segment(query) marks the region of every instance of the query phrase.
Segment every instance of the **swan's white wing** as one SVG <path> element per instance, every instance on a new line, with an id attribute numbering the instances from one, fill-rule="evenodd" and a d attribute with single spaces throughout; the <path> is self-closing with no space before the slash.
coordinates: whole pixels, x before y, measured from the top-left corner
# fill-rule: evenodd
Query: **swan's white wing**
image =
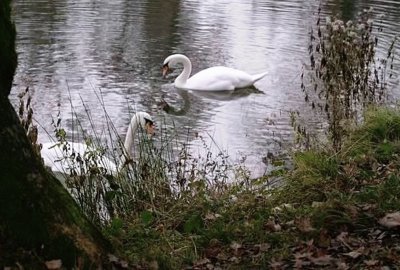
<path id="1" fill-rule="evenodd" d="M 213 91 L 229 90 L 233 90 L 236 88 L 241 88 L 246 87 L 252 85 L 253 80 L 252 76 L 242 71 L 231 68 L 220 66 L 212 67 L 201 71 L 189 78 L 185 85 L 185 88 L 196 90 Z"/>
<path id="2" fill-rule="evenodd" d="M 75 153 L 75 156 L 80 155 L 83 160 L 84 155 L 87 150 L 87 145 L 82 143 L 68 142 L 68 150 L 65 152 L 62 147 L 53 142 L 42 143 L 41 155 L 46 166 L 50 167 L 53 172 L 60 172 L 65 174 L 69 174 L 71 168 L 74 168 L 78 174 L 83 170 L 87 168 L 80 168 L 79 164 L 78 162 L 74 162 L 67 157 L 73 153 Z M 110 173 L 115 173 L 117 170 L 117 166 L 111 160 L 106 157 L 102 157 L 101 160 L 98 156 L 97 161 L 99 167 L 105 168 Z"/>
<path id="3" fill-rule="evenodd" d="M 72 149 L 77 154 L 81 155 L 82 157 L 88 147 L 84 144 L 80 143 L 69 143 L 67 152 L 63 151 L 63 146 L 58 145 L 52 142 L 42 143 L 41 157 L 42 156 L 45 165 L 51 168 L 52 171 L 55 172 L 69 173 L 71 171 L 68 169 L 72 168 L 72 165 L 66 157 L 67 153 L 72 153 Z"/>

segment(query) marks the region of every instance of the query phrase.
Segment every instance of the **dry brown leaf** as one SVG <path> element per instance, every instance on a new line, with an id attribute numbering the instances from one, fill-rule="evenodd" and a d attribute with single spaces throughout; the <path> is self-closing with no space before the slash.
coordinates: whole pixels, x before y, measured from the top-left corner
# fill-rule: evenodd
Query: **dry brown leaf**
<path id="1" fill-rule="evenodd" d="M 223 252 L 220 252 L 216 257 L 217 260 L 222 261 L 227 261 L 229 258 L 227 254 Z"/>
<path id="2" fill-rule="evenodd" d="M 205 249 L 205 255 L 209 258 L 214 258 L 218 256 L 218 255 L 221 251 L 221 247 L 217 246 L 212 246 L 214 247 L 209 247 Z"/>
<path id="3" fill-rule="evenodd" d="M 358 213 L 359 212 L 357 207 L 353 205 L 349 204 L 351 205 L 347 205 L 346 209 L 347 209 L 351 216 L 353 218 L 357 217 Z"/>
<path id="4" fill-rule="evenodd" d="M 302 260 L 303 259 L 297 258 L 295 259 L 294 268 L 299 269 L 300 269 L 306 266 L 310 266 L 311 262 Z"/>
<path id="5" fill-rule="evenodd" d="M 337 240 L 341 242 L 345 242 L 347 241 L 348 233 L 349 232 L 341 232 L 336 238 Z"/>
<path id="6" fill-rule="evenodd" d="M 203 259 L 200 259 L 194 262 L 194 266 L 198 266 L 205 265 L 211 262 L 210 261 L 210 260 L 206 258 L 201 258 Z"/>
<path id="7" fill-rule="evenodd" d="M 363 254 L 357 251 L 350 251 L 352 252 L 344 253 L 342 254 L 350 257 L 354 259 L 355 259 L 362 255 Z"/>
<path id="8" fill-rule="evenodd" d="M 158 262 L 155 260 L 154 260 L 150 262 L 148 266 L 150 270 L 158 270 L 159 268 Z"/>
<path id="9" fill-rule="evenodd" d="M 129 266 L 128 262 L 124 260 L 121 260 L 120 263 L 120 267 L 124 268 L 128 268 Z"/>
<path id="10" fill-rule="evenodd" d="M 377 260 L 365 260 L 364 263 L 366 266 L 375 266 L 380 262 Z"/>
<path id="11" fill-rule="evenodd" d="M 324 205 L 324 202 L 321 202 L 313 201 L 311 205 L 313 208 L 318 208 Z"/>
<path id="12" fill-rule="evenodd" d="M 229 261 L 235 263 L 239 263 L 240 262 L 239 258 L 238 258 L 234 256 L 233 256 L 229 258 Z"/>
<path id="13" fill-rule="evenodd" d="M 356 166 L 353 164 L 347 164 L 343 166 L 343 170 L 346 175 L 350 177 L 355 175 L 355 174 L 357 171 L 357 166 Z"/>
<path id="14" fill-rule="evenodd" d="M 244 250 L 241 244 L 240 244 L 236 242 L 232 242 L 230 246 L 230 247 L 233 251 L 233 253 L 235 256 L 239 256 L 239 257 L 243 255 L 244 251 Z"/>
<path id="15" fill-rule="evenodd" d="M 265 225 L 265 227 L 269 230 L 273 232 L 281 231 L 281 225 L 276 223 L 275 222 L 273 219 L 270 219 Z"/>
<path id="16" fill-rule="evenodd" d="M 119 260 L 116 256 L 112 254 L 108 254 L 109 263 L 110 262 L 118 262 Z"/>
<path id="17" fill-rule="evenodd" d="M 321 230 L 321 231 L 319 235 L 319 246 L 325 247 L 329 247 L 331 244 L 331 238 L 327 230 L 325 229 Z"/>
<path id="18" fill-rule="evenodd" d="M 260 252 L 264 252 L 268 251 L 271 247 L 271 245 L 267 243 L 261 243 L 263 244 L 258 244 L 254 246 L 260 249 L 259 250 Z"/>
<path id="19" fill-rule="evenodd" d="M 346 247 L 351 250 L 352 249 L 348 242 L 349 238 L 348 240 L 348 232 L 341 232 L 336 238 L 336 240 Z"/>
<path id="20" fill-rule="evenodd" d="M 322 255 L 324 256 L 314 257 L 310 258 L 310 261 L 315 264 L 321 266 L 327 265 L 331 264 L 332 260 L 332 257 L 329 255 Z"/>
<path id="21" fill-rule="evenodd" d="M 372 210 L 377 208 L 377 204 L 364 204 L 360 207 L 363 207 L 361 208 L 363 211 L 367 211 Z"/>
<path id="22" fill-rule="evenodd" d="M 304 258 L 307 262 L 309 258 L 312 257 L 312 253 L 310 252 L 298 252 L 294 254 L 295 260 L 295 264 L 304 264 Z"/>
<path id="23" fill-rule="evenodd" d="M 61 269 L 62 265 L 62 261 L 59 259 L 57 260 L 46 261 L 45 264 L 47 268 L 47 269 L 52 270 Z"/>
<path id="24" fill-rule="evenodd" d="M 242 245 L 236 242 L 232 242 L 230 246 L 231 249 L 236 250 L 242 247 Z"/>
<path id="25" fill-rule="evenodd" d="M 270 264 L 271 269 L 283 269 L 284 263 L 280 261 L 272 261 Z"/>
<path id="26" fill-rule="evenodd" d="M 385 215 L 384 217 L 379 220 L 379 224 L 388 228 L 394 228 L 398 226 L 400 226 L 400 212 L 393 212 L 395 213 L 390 213 Z"/>
<path id="27" fill-rule="evenodd" d="M 348 270 L 350 267 L 344 262 L 337 262 L 337 266 L 336 264 L 337 270 Z"/>
<path id="28" fill-rule="evenodd" d="M 301 218 L 296 220 L 296 224 L 298 229 L 302 232 L 310 232 L 316 230 L 312 227 L 311 222 L 311 221 L 309 217 L 305 217 L 307 218 Z"/>
<path id="29" fill-rule="evenodd" d="M 206 214 L 205 217 L 206 220 L 210 220 L 211 221 L 216 220 L 217 217 L 216 216 L 214 213 L 210 213 L 210 212 Z"/>
<path id="30" fill-rule="evenodd" d="M 213 264 L 209 263 L 206 265 L 206 269 L 211 270 L 215 269 Z"/>
<path id="31" fill-rule="evenodd" d="M 342 255 L 348 256 L 354 259 L 355 259 L 364 254 L 364 249 L 365 248 L 361 247 L 356 250 L 351 251 L 351 252 L 345 253 Z"/>

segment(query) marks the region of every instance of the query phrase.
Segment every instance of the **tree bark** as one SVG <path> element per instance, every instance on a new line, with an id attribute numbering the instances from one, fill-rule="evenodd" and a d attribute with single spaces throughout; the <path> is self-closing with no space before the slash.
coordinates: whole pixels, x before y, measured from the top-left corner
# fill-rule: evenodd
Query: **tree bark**
<path id="1" fill-rule="evenodd" d="M 35 269 L 46 268 L 46 261 L 59 260 L 65 268 L 70 269 L 74 267 L 85 268 L 103 268 L 104 257 L 110 250 L 110 246 L 97 228 L 90 223 L 80 210 L 71 196 L 63 187 L 59 181 L 45 170 L 40 160 L 35 154 L 15 111 L 8 99 L 17 62 L 15 47 L 15 32 L 14 27 L 10 20 L 10 0 L 0 0 L 0 7 L 0 268 L 7 266 L 15 266 L 17 262 L 28 269 Z"/>

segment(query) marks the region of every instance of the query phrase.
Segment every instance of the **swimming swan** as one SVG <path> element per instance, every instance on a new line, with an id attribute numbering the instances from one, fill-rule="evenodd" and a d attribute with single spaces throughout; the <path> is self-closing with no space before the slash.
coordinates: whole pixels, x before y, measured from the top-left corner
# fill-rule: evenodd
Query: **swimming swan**
<path id="1" fill-rule="evenodd" d="M 68 142 L 68 145 L 51 142 L 42 143 L 41 155 L 46 166 L 50 167 L 53 172 L 65 173 L 74 167 L 77 174 L 81 174 L 82 171 L 85 172 L 85 166 L 81 167 L 75 158 L 79 155 L 83 159 L 86 152 L 95 151 L 95 147 L 91 147 L 84 143 Z M 153 120 L 149 114 L 145 112 L 138 112 L 134 114 L 128 127 L 127 133 L 124 144 L 123 154 L 120 158 L 118 167 L 112 160 L 104 156 L 96 156 L 94 162 L 97 163 L 98 168 L 106 169 L 108 174 L 114 174 L 125 165 L 126 160 L 130 158 L 130 152 L 134 142 L 134 135 L 139 128 L 142 128 L 148 135 L 152 135 L 154 132 Z M 68 155 L 74 155 L 74 161 L 69 159 Z M 63 148 L 67 146 L 67 154 L 63 153 Z"/>
<path id="2" fill-rule="evenodd" d="M 176 88 L 186 89 L 208 91 L 214 91 L 233 90 L 239 88 L 243 88 L 251 86 L 257 81 L 264 77 L 268 73 L 266 72 L 254 75 L 251 75 L 245 72 L 236 69 L 220 66 L 211 67 L 203 70 L 190 77 L 192 66 L 189 58 L 181 54 L 174 54 L 169 56 L 164 60 L 162 73 L 164 77 L 166 76 L 171 67 L 172 67 L 179 63 L 183 64 L 183 70 L 180 75 L 176 78 L 174 83 Z"/>

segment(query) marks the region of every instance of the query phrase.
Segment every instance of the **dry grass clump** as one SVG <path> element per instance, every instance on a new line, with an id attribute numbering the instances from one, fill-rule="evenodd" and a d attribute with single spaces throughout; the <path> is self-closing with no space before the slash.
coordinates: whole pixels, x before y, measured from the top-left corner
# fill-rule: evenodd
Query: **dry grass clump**
<path id="1" fill-rule="evenodd" d="M 316 24 L 316 29 L 311 30 L 309 48 L 310 64 L 307 71 L 302 73 L 302 81 L 301 88 L 304 93 L 306 102 L 310 104 L 314 110 L 325 115 L 328 123 L 328 134 L 334 150 L 340 150 L 344 138 L 347 132 L 346 126 L 358 124 L 365 108 L 372 104 L 382 104 L 386 102 L 387 90 L 387 79 L 392 77 L 393 62 L 395 56 L 394 51 L 395 37 L 387 50 L 386 57 L 380 58 L 376 55 L 379 44 L 378 34 L 383 30 L 373 18 L 373 13 L 371 8 L 360 13 L 357 20 L 344 22 L 334 17 L 328 17 L 325 22 L 319 17 Z"/>

